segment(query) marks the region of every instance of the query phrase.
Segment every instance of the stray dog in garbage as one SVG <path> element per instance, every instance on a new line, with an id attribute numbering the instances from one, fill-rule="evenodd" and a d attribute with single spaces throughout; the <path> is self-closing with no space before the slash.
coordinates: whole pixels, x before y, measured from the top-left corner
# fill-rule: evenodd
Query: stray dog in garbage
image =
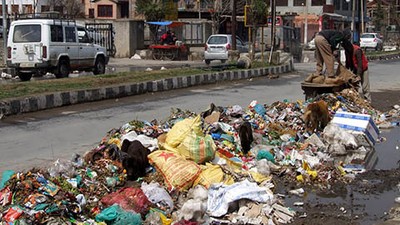
<path id="1" fill-rule="evenodd" d="M 323 100 L 319 100 L 319 101 L 311 103 L 308 104 L 305 112 L 303 116 L 303 120 L 305 124 L 306 130 L 310 132 L 314 132 L 316 130 L 322 131 L 329 122 L 331 118 L 329 112 L 327 103 Z"/>
<path id="2" fill-rule="evenodd" d="M 246 155 L 250 151 L 252 142 L 253 142 L 253 133 L 250 122 L 248 122 L 246 121 L 241 124 L 239 128 L 239 136 L 241 144 L 243 154 Z"/>
<path id="3" fill-rule="evenodd" d="M 146 175 L 146 167 L 150 166 L 148 158 L 150 151 L 141 144 L 141 142 L 136 140 L 132 141 L 125 139 L 122 144 L 121 149 L 122 154 L 121 157 L 122 166 L 126 171 L 128 180 L 135 180 Z"/>

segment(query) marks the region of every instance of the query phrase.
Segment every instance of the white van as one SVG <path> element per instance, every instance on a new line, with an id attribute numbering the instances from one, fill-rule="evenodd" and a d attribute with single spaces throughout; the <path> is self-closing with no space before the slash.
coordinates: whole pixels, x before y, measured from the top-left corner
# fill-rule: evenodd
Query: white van
<path id="1" fill-rule="evenodd" d="M 104 74 L 109 58 L 104 47 L 94 44 L 83 25 L 78 25 L 74 20 L 48 19 L 23 19 L 11 22 L 7 43 L 7 67 L 14 69 L 14 75 L 17 75 L 22 81 L 26 81 L 30 80 L 33 74 L 42 75 L 48 72 L 54 73 L 57 78 L 68 77 L 69 73 L 74 70 L 83 71 L 93 71 L 94 74 Z"/>

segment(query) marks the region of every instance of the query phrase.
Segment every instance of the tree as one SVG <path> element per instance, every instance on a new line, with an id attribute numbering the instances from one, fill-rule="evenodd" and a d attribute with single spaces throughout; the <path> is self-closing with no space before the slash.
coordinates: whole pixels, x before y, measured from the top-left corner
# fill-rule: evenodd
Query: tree
<path id="1" fill-rule="evenodd" d="M 147 21 L 160 21 L 165 18 L 164 1 L 162 0 L 137 0 L 136 3 L 136 12 L 143 15 Z M 159 26 L 155 25 L 150 25 L 151 39 L 153 40 L 153 44 L 157 42 L 157 31 Z"/>
<path id="2" fill-rule="evenodd" d="M 137 0 L 136 3 L 136 12 L 143 15 L 147 21 L 160 21 L 165 18 L 164 1 L 162 0 Z"/>
<path id="3" fill-rule="evenodd" d="M 51 11 L 59 11 L 61 15 L 66 16 L 70 18 L 82 18 L 85 16 L 84 11 L 84 6 L 81 0 L 49 0 L 49 4 Z"/>
<path id="4" fill-rule="evenodd" d="M 377 2 L 377 9 L 374 15 L 373 20 L 375 27 L 375 31 L 377 32 L 379 32 L 383 29 L 381 29 L 384 24 L 383 23 L 385 15 L 385 12 L 383 8 L 382 7 L 382 2 L 383 1 L 379 0 Z"/>
<path id="5" fill-rule="evenodd" d="M 268 10 L 268 3 L 264 0 L 248 0 L 247 2 L 248 8 L 246 12 L 246 20 L 250 22 L 251 35 L 249 38 L 251 45 L 250 53 L 250 57 L 253 61 L 255 52 L 254 53 L 255 45 L 255 38 L 257 35 L 258 28 L 266 24 L 267 24 Z"/>
<path id="6" fill-rule="evenodd" d="M 206 4 L 211 17 L 212 23 L 212 32 L 213 34 L 218 33 L 221 25 L 222 24 L 229 18 L 222 15 L 227 15 L 232 14 L 232 9 L 231 0 L 204 0 L 205 4 Z"/>

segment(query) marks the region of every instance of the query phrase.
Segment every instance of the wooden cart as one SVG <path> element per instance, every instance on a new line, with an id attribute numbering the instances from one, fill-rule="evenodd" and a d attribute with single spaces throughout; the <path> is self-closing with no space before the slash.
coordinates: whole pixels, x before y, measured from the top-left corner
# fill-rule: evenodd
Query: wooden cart
<path id="1" fill-rule="evenodd" d="M 325 93 L 330 93 L 339 92 L 346 88 L 346 84 L 336 85 L 338 84 L 320 84 L 316 83 L 302 82 L 301 85 L 302 90 L 304 91 L 305 97 L 306 100 L 310 98 L 315 98 L 317 95 Z"/>
<path id="2" fill-rule="evenodd" d="M 152 55 L 154 60 L 178 60 L 187 59 L 188 54 L 188 50 L 186 46 L 183 44 L 179 44 L 181 45 L 150 45 L 149 47 L 152 51 Z"/>

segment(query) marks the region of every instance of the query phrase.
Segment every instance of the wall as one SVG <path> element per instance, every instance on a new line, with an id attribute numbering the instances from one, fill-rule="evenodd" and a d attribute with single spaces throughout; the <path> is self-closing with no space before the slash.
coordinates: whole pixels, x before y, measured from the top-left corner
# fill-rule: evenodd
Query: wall
<path id="1" fill-rule="evenodd" d="M 137 50 L 144 48 L 144 21 L 139 20 L 135 20 L 121 19 L 122 20 L 117 20 L 113 23 L 115 30 L 115 43 L 117 51 L 115 57 L 118 58 L 124 58 L 133 56 Z"/>

